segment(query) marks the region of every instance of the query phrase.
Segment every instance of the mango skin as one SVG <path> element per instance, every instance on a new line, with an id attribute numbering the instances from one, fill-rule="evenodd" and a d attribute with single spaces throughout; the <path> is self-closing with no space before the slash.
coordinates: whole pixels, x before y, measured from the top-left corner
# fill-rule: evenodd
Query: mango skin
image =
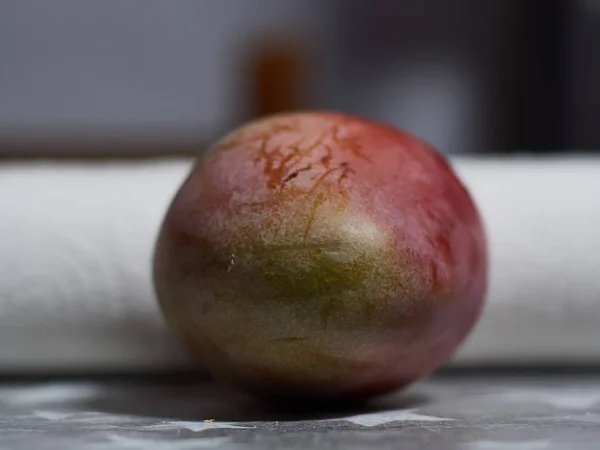
<path id="1" fill-rule="evenodd" d="M 327 112 L 287 113 L 255 121 L 233 132 L 200 157 L 170 205 L 157 241 L 154 260 L 155 289 L 165 318 L 195 356 L 219 378 L 245 390 L 267 396 L 363 397 L 388 392 L 428 375 L 447 360 L 475 324 L 483 304 L 487 277 L 487 254 L 483 226 L 474 203 L 445 160 L 424 143 L 404 131 L 358 118 Z"/>

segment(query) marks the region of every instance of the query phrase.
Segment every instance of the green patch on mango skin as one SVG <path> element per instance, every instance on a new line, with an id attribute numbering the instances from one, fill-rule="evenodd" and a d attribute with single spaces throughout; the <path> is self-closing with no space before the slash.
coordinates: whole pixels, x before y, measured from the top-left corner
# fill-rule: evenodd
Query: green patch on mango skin
<path id="1" fill-rule="evenodd" d="M 284 207 L 270 209 L 268 216 L 268 225 L 239 229 L 229 242 L 235 255 L 235 262 L 228 272 L 226 286 L 230 297 L 226 300 L 221 294 L 221 300 L 249 304 L 257 302 L 267 307 L 284 302 L 310 303 L 318 309 L 332 303 L 337 303 L 347 308 L 356 302 L 364 311 L 364 301 L 373 298 L 379 300 L 390 295 L 390 291 L 398 287 L 396 273 L 398 266 L 397 255 L 392 255 L 386 234 L 363 214 L 348 209 L 345 199 L 333 197 L 321 202 L 316 213 L 304 196 L 287 196 Z M 281 214 L 277 211 L 297 211 L 297 215 Z M 306 223 L 310 223 L 310 234 L 306 236 Z M 246 225 L 248 221 L 244 216 L 241 221 Z M 317 191 L 315 198 L 323 193 Z"/>
<path id="2" fill-rule="evenodd" d="M 381 278 L 386 276 L 376 269 L 382 263 L 374 258 L 377 251 L 372 249 L 362 249 L 358 251 L 346 243 L 337 241 L 314 245 L 280 248 L 274 246 L 256 247 L 251 250 L 252 271 L 261 277 L 259 284 L 263 294 L 267 294 L 267 298 L 300 301 L 304 299 L 325 298 L 338 295 L 344 295 L 347 291 L 360 289 L 374 277 Z"/>
<path id="3" fill-rule="evenodd" d="M 235 255 L 234 262 L 222 260 L 219 264 L 211 263 L 197 270 L 204 272 L 212 287 L 211 294 L 197 301 L 203 303 L 204 325 L 213 334 L 216 342 L 226 339 L 228 347 L 236 347 L 232 335 L 244 343 L 255 342 L 257 347 L 268 348 L 270 342 L 294 342 L 296 350 L 299 345 L 323 347 L 318 352 L 336 354 L 336 348 L 344 346 L 370 330 L 385 330 L 388 322 L 402 315 L 409 316 L 422 286 L 409 261 L 397 252 L 385 233 L 364 214 L 339 206 L 344 199 L 330 199 L 322 205 L 313 223 L 309 239 L 304 240 L 304 225 L 310 214 L 297 206 L 306 203 L 302 197 L 289 198 L 285 210 L 295 210 L 299 212 L 296 216 L 280 215 L 272 208 L 268 226 L 248 228 L 247 216 L 240 220 L 245 226 L 237 230 L 232 226 L 227 250 L 216 252 L 214 248 L 204 249 L 203 253 Z M 244 318 L 243 329 L 232 330 L 228 323 L 233 314 L 241 314 Z M 286 350 L 273 348 L 274 353 Z"/>

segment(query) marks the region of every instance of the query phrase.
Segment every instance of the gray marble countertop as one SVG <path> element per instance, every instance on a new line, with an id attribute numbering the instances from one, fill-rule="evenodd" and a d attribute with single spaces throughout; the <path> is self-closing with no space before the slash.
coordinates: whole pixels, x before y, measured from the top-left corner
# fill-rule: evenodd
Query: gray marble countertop
<path id="1" fill-rule="evenodd" d="M 542 376 L 538 375 L 518 376 L 464 373 L 439 375 L 395 394 L 374 400 L 364 405 L 298 405 L 272 406 L 228 390 L 208 380 L 193 382 L 181 379 L 67 380 L 4 382 L 0 384 L 0 448 L 36 450 L 141 449 L 148 450 L 179 449 L 396 449 L 453 450 L 535 449 L 578 450 L 600 448 L 600 374 Z"/>

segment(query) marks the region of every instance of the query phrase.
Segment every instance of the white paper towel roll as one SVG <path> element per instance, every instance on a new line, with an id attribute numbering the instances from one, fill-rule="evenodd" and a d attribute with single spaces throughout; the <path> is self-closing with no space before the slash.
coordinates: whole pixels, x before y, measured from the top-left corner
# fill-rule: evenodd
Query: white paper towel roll
<path id="1" fill-rule="evenodd" d="M 155 302 L 151 282 L 150 262 L 155 236 L 168 203 L 190 168 L 190 161 L 114 163 L 8 163 L 0 166 L 0 373 L 47 371 L 111 371 L 168 369 L 190 365 L 188 356 L 164 325 Z M 486 222 L 491 252 L 491 276 L 487 306 L 477 328 L 454 359 L 454 364 L 600 363 L 600 171 L 600 159 L 538 160 L 457 160 L 453 163 L 477 202 Z"/>
<path id="2" fill-rule="evenodd" d="M 187 172 L 189 164 L 184 162 L 127 163 L 116 164 L 17 163 L 0 166 L 0 372 L 47 370 L 62 371 L 162 369 L 185 362 L 186 355 L 164 326 L 153 296 L 150 267 L 153 243 L 163 215 L 175 191 Z"/>

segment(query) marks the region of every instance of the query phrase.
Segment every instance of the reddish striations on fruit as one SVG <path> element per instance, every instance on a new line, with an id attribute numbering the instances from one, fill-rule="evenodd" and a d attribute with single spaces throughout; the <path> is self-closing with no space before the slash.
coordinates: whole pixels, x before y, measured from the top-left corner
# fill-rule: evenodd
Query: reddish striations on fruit
<path id="1" fill-rule="evenodd" d="M 154 263 L 155 287 L 166 318 L 196 356 L 216 375 L 244 389 L 268 395 L 347 397 L 374 395 L 398 388 L 428 374 L 444 363 L 472 328 L 480 312 L 486 287 L 487 267 L 486 245 L 480 217 L 468 194 L 444 160 L 419 139 L 391 127 L 353 117 L 331 113 L 290 113 L 255 121 L 229 135 L 199 159 L 168 210 L 157 244 Z"/>

